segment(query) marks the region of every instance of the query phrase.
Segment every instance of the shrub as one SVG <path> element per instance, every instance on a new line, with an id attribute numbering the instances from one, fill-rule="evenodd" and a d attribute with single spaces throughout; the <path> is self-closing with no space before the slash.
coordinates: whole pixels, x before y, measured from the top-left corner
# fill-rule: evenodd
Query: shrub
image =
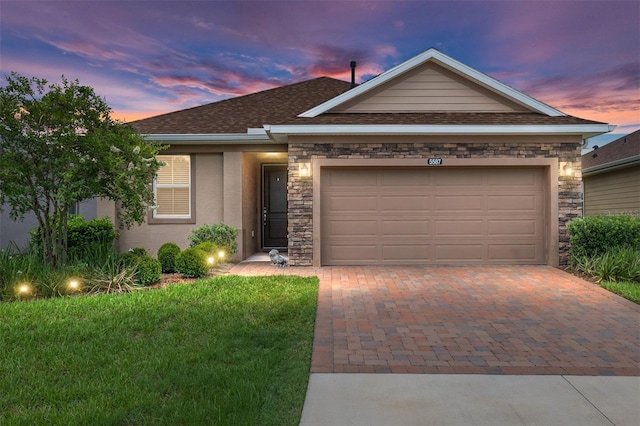
<path id="1" fill-rule="evenodd" d="M 131 253 L 135 256 L 141 257 L 144 256 L 148 256 L 148 254 L 145 248 L 141 247 L 135 247 L 130 249 L 129 248 L 129 253 Z"/>
<path id="2" fill-rule="evenodd" d="M 146 255 L 138 258 L 137 267 L 137 271 L 136 276 L 138 281 L 141 285 L 146 286 L 153 284 L 161 280 L 162 276 L 162 268 L 161 264 L 159 260 Z"/>
<path id="3" fill-rule="evenodd" d="M 594 256 L 588 256 L 584 255 L 576 258 L 574 268 L 578 271 L 588 275 L 594 278 L 599 282 L 605 281 L 620 282 L 635 282 L 640 283 L 640 250 L 627 247 L 616 247 Z"/>
<path id="4" fill-rule="evenodd" d="M 237 236 L 237 229 L 223 223 L 217 223 L 219 224 L 208 225 L 206 224 L 194 229 L 189 237 L 191 247 L 195 247 L 202 242 L 208 241 L 213 243 L 226 252 L 228 256 L 234 255 L 237 251 L 237 244 L 236 240 Z"/>
<path id="5" fill-rule="evenodd" d="M 176 259 L 176 271 L 186 278 L 200 278 L 206 276 L 209 270 L 209 267 L 207 263 L 207 256 L 205 252 L 196 248 L 189 248 L 179 253 Z"/>
<path id="6" fill-rule="evenodd" d="M 135 277 L 139 284 L 146 286 L 159 281 L 162 277 L 162 270 L 161 263 L 157 260 L 148 255 L 145 249 L 141 247 L 131 248 L 128 252 L 120 254 L 119 259 L 124 267 L 131 269 L 135 271 Z"/>
<path id="7" fill-rule="evenodd" d="M 176 257 L 181 251 L 178 245 L 174 242 L 167 242 L 160 247 L 157 253 L 157 257 L 161 264 L 162 272 L 167 273 L 172 273 L 176 271 L 175 267 Z"/>
<path id="8" fill-rule="evenodd" d="M 137 281 L 138 257 L 131 253 L 129 258 L 119 255 L 113 246 L 107 247 L 98 245 L 102 250 L 88 255 L 86 262 L 78 262 L 55 268 L 42 262 L 41 255 L 27 251 L 22 253 L 14 247 L 4 250 L 0 250 L 0 300 L 24 300 L 36 298 L 55 297 L 85 293 L 93 294 L 129 291 L 139 286 Z M 76 281 L 77 287 L 70 286 L 71 280 Z M 27 289 L 24 293 L 19 290 L 25 284 Z"/>
<path id="9" fill-rule="evenodd" d="M 208 241 L 204 241 L 197 245 L 195 248 L 199 249 L 205 252 L 207 256 L 207 262 L 210 267 L 212 267 L 216 265 L 220 259 L 219 254 L 220 249 L 217 245 L 212 242 Z M 211 257 L 213 260 L 211 263 L 209 260 Z"/>
<path id="10" fill-rule="evenodd" d="M 117 235 L 112 223 L 108 218 L 98 218 L 86 221 L 83 216 L 73 214 L 68 216 L 67 244 L 69 257 L 79 257 L 83 254 L 91 252 L 96 245 L 104 245 L 112 248 Z M 38 225 L 34 230 L 30 232 L 30 250 L 38 254 L 42 254 L 41 228 Z"/>
<path id="11" fill-rule="evenodd" d="M 119 255 L 119 259 L 124 265 L 129 266 L 133 266 L 137 264 L 140 258 L 146 256 L 146 251 L 142 253 L 133 249 L 130 250 Z"/>
<path id="12" fill-rule="evenodd" d="M 21 252 L 13 245 L 4 250 L 0 250 L 0 301 L 7 300 L 23 300 L 36 298 L 57 297 L 76 292 L 72 289 L 67 286 L 71 278 L 81 279 L 85 273 L 82 267 L 65 266 L 56 269 L 42 262 L 42 256 L 28 252 Z M 21 291 L 23 285 L 25 290 Z"/>
<path id="13" fill-rule="evenodd" d="M 630 216 L 591 216 L 587 217 L 575 219 L 569 222 L 567 226 L 570 233 L 570 248 L 569 252 L 572 264 L 586 256 L 588 258 L 604 254 L 607 250 L 620 247 L 621 248 L 627 247 L 636 249 L 640 248 L 640 216 L 636 217 Z"/>
<path id="14" fill-rule="evenodd" d="M 124 292 L 130 292 L 140 286 L 136 278 L 137 268 L 135 264 L 127 264 L 121 256 L 112 256 L 100 265 L 94 265 L 89 268 L 88 287 L 87 291 L 91 294 Z"/>

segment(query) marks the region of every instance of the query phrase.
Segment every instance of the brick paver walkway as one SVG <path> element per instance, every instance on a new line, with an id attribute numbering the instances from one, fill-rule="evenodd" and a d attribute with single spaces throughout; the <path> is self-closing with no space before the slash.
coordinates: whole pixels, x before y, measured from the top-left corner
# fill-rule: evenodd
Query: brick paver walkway
<path id="1" fill-rule="evenodd" d="M 275 268 L 264 262 L 238 264 L 230 273 L 247 275 L 284 274 L 315 275 L 320 277 L 319 301 L 316 321 L 311 372 L 409 373 L 547 374 L 640 376 L 640 307 L 597 286 L 555 268 L 543 266 L 457 267 L 422 267 L 418 266 L 370 267 Z"/>

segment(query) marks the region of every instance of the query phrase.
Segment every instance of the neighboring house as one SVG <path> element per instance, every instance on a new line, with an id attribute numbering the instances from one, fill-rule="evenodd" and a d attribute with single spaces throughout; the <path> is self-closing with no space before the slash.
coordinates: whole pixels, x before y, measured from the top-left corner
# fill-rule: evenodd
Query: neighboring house
<path id="1" fill-rule="evenodd" d="M 0 213 L 0 250 L 10 247 L 22 250 L 28 247 L 29 239 L 29 232 L 33 230 L 38 224 L 35 214 L 31 212 L 25 215 L 24 220 L 14 220 L 10 218 L 11 205 L 4 204 Z M 76 214 L 81 214 L 85 219 L 90 220 L 96 218 L 96 212 L 97 204 L 95 199 L 90 199 L 77 204 L 70 212 Z"/>
<path id="2" fill-rule="evenodd" d="M 571 117 L 435 50 L 431 49 L 356 87 L 330 78 L 320 78 L 133 122 L 134 127 L 149 138 L 170 146 L 160 157 L 166 164 L 154 184 L 159 208 L 150 212 L 145 224 L 120 231 L 120 250 L 142 245 L 153 254 L 163 242 L 174 241 L 186 248 L 190 231 L 199 225 L 223 222 L 239 229 L 237 260 L 273 247 L 287 249 L 291 265 L 447 264 L 566 264 L 568 245 L 567 221 L 582 215 L 580 175 L 566 171 L 579 169 L 582 140 L 613 130 L 608 124 Z M 113 203 L 99 201 L 98 216 L 116 217 Z"/>
<path id="3" fill-rule="evenodd" d="M 584 208 L 584 215 L 615 214 L 640 214 L 640 129 L 592 151 L 582 156 L 582 169 Z"/>

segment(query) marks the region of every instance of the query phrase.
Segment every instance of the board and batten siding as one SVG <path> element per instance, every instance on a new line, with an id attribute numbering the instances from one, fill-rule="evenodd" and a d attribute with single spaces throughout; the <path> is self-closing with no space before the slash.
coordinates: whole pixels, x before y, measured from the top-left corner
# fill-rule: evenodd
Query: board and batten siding
<path id="1" fill-rule="evenodd" d="M 584 188 L 584 207 L 585 215 L 590 215 L 624 213 L 640 212 L 640 164 L 635 166 L 623 169 L 619 169 L 611 172 L 596 174 L 589 176 L 583 176 Z"/>
<path id="2" fill-rule="evenodd" d="M 389 85 L 384 85 L 366 98 L 357 98 L 341 107 L 336 108 L 333 112 L 356 112 L 360 113 L 383 112 L 503 112 L 526 111 L 523 107 L 503 98 L 499 98 L 489 90 L 460 77 L 454 73 L 434 64 L 430 64 L 412 72 Z"/>

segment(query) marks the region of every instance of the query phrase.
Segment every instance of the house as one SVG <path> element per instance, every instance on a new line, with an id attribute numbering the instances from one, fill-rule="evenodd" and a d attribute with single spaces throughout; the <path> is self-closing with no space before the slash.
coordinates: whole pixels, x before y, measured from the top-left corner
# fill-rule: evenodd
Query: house
<path id="1" fill-rule="evenodd" d="M 584 215 L 613 214 L 640 214 L 640 129 L 592 151 L 581 157 L 582 170 L 584 205 Z"/>
<path id="2" fill-rule="evenodd" d="M 120 231 L 121 251 L 139 245 L 154 253 L 163 242 L 174 241 L 185 248 L 190 230 L 203 224 L 223 222 L 239 229 L 237 260 L 273 247 L 288 250 L 291 265 L 445 264 L 567 264 L 568 238 L 566 222 L 582 215 L 580 173 L 580 149 L 584 139 L 613 130 L 608 124 L 571 117 L 431 48 L 425 52 L 352 89 L 352 84 L 324 77 L 137 121 L 132 125 L 148 138 L 169 145 L 160 158 L 166 163 L 154 183 L 158 206 L 143 225 Z M 115 217 L 114 205 L 100 200 L 97 215 Z"/>

